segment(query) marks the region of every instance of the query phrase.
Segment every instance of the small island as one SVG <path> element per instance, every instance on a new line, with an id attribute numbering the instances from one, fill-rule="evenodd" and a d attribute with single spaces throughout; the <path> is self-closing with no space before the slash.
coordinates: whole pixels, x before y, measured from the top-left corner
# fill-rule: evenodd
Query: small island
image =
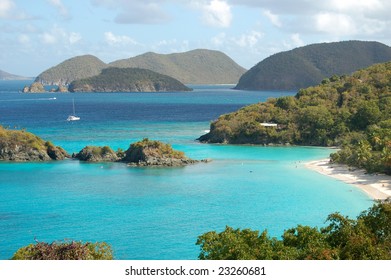
<path id="1" fill-rule="evenodd" d="M 62 160 L 69 157 L 68 153 L 60 147 L 54 146 L 51 142 L 43 140 L 37 136 L 24 130 L 12 130 L 6 129 L 0 126 L 0 161 L 15 161 L 19 162 L 32 161 L 41 161 Z"/>
<path id="2" fill-rule="evenodd" d="M 81 161 L 92 162 L 115 162 L 120 161 L 121 157 L 118 156 L 110 147 L 106 146 L 102 147 L 94 146 L 86 146 L 86 147 L 82 149 L 79 153 L 75 154 L 72 155 L 72 157 Z"/>
<path id="3" fill-rule="evenodd" d="M 23 88 L 22 92 L 25 93 L 45 93 L 46 91 L 42 83 L 38 82 L 35 82 L 28 86 L 27 85 Z"/>
<path id="4" fill-rule="evenodd" d="M 131 165 L 140 166 L 183 166 L 200 162 L 200 161 L 191 159 L 186 157 L 184 153 L 180 151 L 174 150 L 170 144 L 166 144 L 159 141 L 155 141 L 144 138 L 143 140 L 135 143 L 131 144 L 129 148 L 125 153 L 123 161 Z M 202 160 L 202 162 L 206 162 L 206 160 Z"/>
<path id="5" fill-rule="evenodd" d="M 85 147 L 78 153 L 72 156 L 73 158 L 88 162 L 124 162 L 131 166 L 151 166 L 174 167 L 184 166 L 201 162 L 207 162 L 210 160 L 196 160 L 186 157 L 184 153 L 180 151 L 174 150 L 170 144 L 163 143 L 159 141 L 151 140 L 145 138 L 138 142 L 131 144 L 128 150 L 124 151 L 120 149 L 115 153 L 110 147 L 106 146 L 102 147 L 90 146 Z"/>
<path id="6" fill-rule="evenodd" d="M 69 91 L 72 92 L 173 92 L 190 91 L 192 90 L 174 78 L 154 72 L 150 70 L 137 68 L 113 68 L 102 69 L 101 74 L 88 78 L 73 81 L 69 86 Z"/>

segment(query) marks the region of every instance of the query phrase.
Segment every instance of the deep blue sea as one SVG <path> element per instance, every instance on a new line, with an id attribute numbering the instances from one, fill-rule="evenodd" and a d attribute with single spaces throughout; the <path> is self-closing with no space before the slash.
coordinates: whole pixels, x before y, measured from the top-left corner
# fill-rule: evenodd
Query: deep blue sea
<path id="1" fill-rule="evenodd" d="M 281 96 L 295 94 L 291 92 L 262 92 L 234 91 L 228 86 L 194 86 L 194 92 L 178 93 L 78 93 L 23 94 L 18 92 L 28 81 L 0 81 L 0 125 L 19 129 L 23 128 L 66 149 L 70 153 L 77 152 L 87 145 L 109 145 L 114 148 L 127 149 L 131 143 L 146 137 L 172 144 L 174 148 L 184 151 L 188 157 L 197 159 L 210 158 L 213 162 L 178 168 L 137 168 L 118 163 L 81 163 L 73 160 L 45 163 L 0 163 L 0 259 L 9 259 L 17 249 L 34 242 L 34 238 L 48 242 L 59 240 L 105 241 L 111 244 L 116 259 L 158 259 L 163 260 L 196 259 L 199 253 L 199 247 L 195 245 L 198 236 L 210 230 L 223 231 L 226 225 L 237 228 L 267 229 L 271 236 L 280 237 L 285 229 L 301 224 L 323 227 L 327 214 L 338 211 L 353 218 L 371 205 L 373 201 L 357 188 L 305 169 L 304 162 L 327 157 L 332 150 L 323 148 L 305 147 L 272 147 L 199 144 L 195 139 L 209 129 L 209 123 L 220 115 L 234 111 L 246 105 Z M 76 113 L 82 120 L 68 123 L 66 119 L 71 112 L 74 98 Z"/>

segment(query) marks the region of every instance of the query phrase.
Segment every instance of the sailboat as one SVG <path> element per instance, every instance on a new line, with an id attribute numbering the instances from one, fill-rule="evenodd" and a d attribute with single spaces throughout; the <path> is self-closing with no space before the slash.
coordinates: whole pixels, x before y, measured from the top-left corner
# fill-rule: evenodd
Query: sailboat
<path id="1" fill-rule="evenodd" d="M 78 117 L 75 115 L 75 111 L 74 98 L 73 101 L 73 114 L 68 116 L 67 121 L 76 121 L 80 120 L 80 117 Z"/>

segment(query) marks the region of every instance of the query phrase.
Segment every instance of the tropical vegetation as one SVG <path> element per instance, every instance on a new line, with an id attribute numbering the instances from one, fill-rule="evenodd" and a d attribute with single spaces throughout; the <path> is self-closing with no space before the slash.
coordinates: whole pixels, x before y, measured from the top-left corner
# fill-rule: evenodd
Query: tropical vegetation
<path id="1" fill-rule="evenodd" d="M 200 137 L 200 141 L 212 143 L 249 144 L 288 144 L 318 146 L 337 146 L 343 149 L 331 157 L 333 161 L 365 168 L 371 172 L 383 172 L 391 174 L 391 66 L 391 62 L 380 64 L 355 72 L 352 76 L 333 76 L 324 80 L 317 86 L 299 90 L 296 95 L 270 99 L 266 102 L 250 105 L 232 113 L 223 115 L 213 122 L 209 133 Z M 276 126 L 265 126 L 264 123 L 276 124 Z"/>
<path id="2" fill-rule="evenodd" d="M 38 161 L 61 160 L 69 156 L 64 149 L 55 145 L 49 141 L 46 141 L 35 135 L 24 130 L 13 130 L 4 128 L 0 124 L 0 160 L 11 161 Z"/>
<path id="3" fill-rule="evenodd" d="M 199 236 L 196 245 L 200 245 L 199 259 L 204 260 L 321 260 L 391 260 L 391 200 L 377 202 L 370 208 L 359 215 L 356 219 L 352 219 L 339 213 L 330 214 L 327 219 L 327 226 L 322 228 L 301 225 L 284 231 L 281 239 L 269 236 L 267 230 L 262 231 L 247 229 L 234 229 L 228 226 L 221 232 L 212 231 Z"/>
<path id="4" fill-rule="evenodd" d="M 113 252 L 110 245 L 104 242 L 98 242 L 94 243 L 86 242 L 87 243 L 72 241 L 53 242 L 51 243 L 41 242 L 37 241 L 36 243 L 21 248 L 16 251 L 11 260 L 113 260 Z"/>

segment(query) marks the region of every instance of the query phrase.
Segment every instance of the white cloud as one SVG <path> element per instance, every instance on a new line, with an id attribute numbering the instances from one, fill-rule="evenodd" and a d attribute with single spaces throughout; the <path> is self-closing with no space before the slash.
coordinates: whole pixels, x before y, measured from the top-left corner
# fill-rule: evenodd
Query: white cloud
<path id="1" fill-rule="evenodd" d="M 41 34 L 40 37 L 43 43 L 49 45 L 61 44 L 62 45 L 73 45 L 77 43 L 81 40 L 82 40 L 82 37 L 80 33 L 72 32 L 68 32 L 62 28 L 59 27 L 55 25 L 49 30 Z"/>
<path id="2" fill-rule="evenodd" d="M 221 33 L 211 39 L 212 44 L 217 47 L 219 47 L 223 45 L 224 45 L 225 42 L 227 37 L 226 33 L 222 32 L 224 33 Z"/>
<path id="3" fill-rule="evenodd" d="M 136 41 L 129 37 L 124 35 L 116 35 L 111 32 L 105 32 L 104 35 L 105 40 L 108 44 L 113 46 L 116 45 L 137 45 L 138 43 Z"/>
<path id="4" fill-rule="evenodd" d="M 60 15 L 64 18 L 69 18 L 69 14 L 68 10 L 65 6 L 61 1 L 62 0 L 47 0 L 51 5 L 57 9 Z"/>
<path id="5" fill-rule="evenodd" d="M 304 41 L 300 38 L 300 34 L 296 33 L 294 34 L 292 34 L 291 37 L 290 36 L 292 42 L 295 47 L 297 47 L 305 45 Z"/>
<path id="6" fill-rule="evenodd" d="M 223 27 L 228 27 L 231 25 L 232 17 L 231 8 L 227 3 L 227 2 L 220 0 L 212 0 L 209 4 L 204 6 L 204 18 L 208 24 L 212 26 Z"/>
<path id="7" fill-rule="evenodd" d="M 259 41 L 263 36 L 262 32 L 254 31 L 249 32 L 249 33 L 241 35 L 241 36 L 238 40 L 237 38 L 237 43 L 240 47 L 247 48 L 252 48 L 257 45 Z"/>
<path id="8" fill-rule="evenodd" d="M 94 5 L 99 6 L 104 6 L 112 10 L 117 10 L 118 12 L 114 19 L 115 23 L 126 24 L 160 24 L 168 22 L 171 18 L 165 11 L 161 2 L 153 0 L 91 0 Z"/>
<path id="9" fill-rule="evenodd" d="M 9 14 L 9 12 L 13 9 L 14 5 L 14 3 L 10 0 L 0 0 L 0 18 L 7 18 Z"/>
<path id="10" fill-rule="evenodd" d="M 22 34 L 18 36 L 18 42 L 21 44 L 26 45 L 30 43 L 30 38 L 29 36 L 25 34 Z"/>
<path id="11" fill-rule="evenodd" d="M 75 44 L 81 40 L 82 38 L 81 34 L 79 33 L 71 32 L 68 37 L 69 41 L 69 42 L 71 45 Z"/>
<path id="12" fill-rule="evenodd" d="M 349 15 L 343 14 L 338 14 L 325 12 L 319 14 L 315 16 L 315 26 L 316 30 L 320 32 L 332 34 L 337 36 L 344 35 L 352 35 L 357 33 L 356 25 L 353 19 Z"/>
<path id="13" fill-rule="evenodd" d="M 282 45 L 285 47 L 283 48 L 287 50 L 303 46 L 305 45 L 305 42 L 301 39 L 300 34 L 296 33 L 290 35 L 288 40 L 284 40 Z"/>
<path id="14" fill-rule="evenodd" d="M 226 0 L 230 5 L 243 6 L 254 8 L 258 8 L 265 11 L 263 14 L 276 26 L 289 33 L 294 33 L 299 32 L 304 35 L 312 35 L 320 32 L 325 35 L 336 37 L 344 36 L 346 38 L 352 38 L 352 36 L 362 39 L 371 39 L 375 36 L 382 37 L 391 29 L 391 22 L 389 12 L 391 9 L 391 1 L 387 0 L 330 0 L 324 1 L 302 0 L 289 1 L 285 0 Z M 281 22 L 286 22 L 283 27 Z"/>
<path id="15" fill-rule="evenodd" d="M 271 22 L 271 23 L 277 27 L 282 27 L 282 24 L 278 15 L 274 14 L 269 10 L 264 10 L 263 13 L 263 15 L 267 17 Z"/>
<path id="16" fill-rule="evenodd" d="M 209 26 L 216 27 L 225 28 L 230 27 L 233 18 L 231 10 L 231 6 L 224 0 L 194 0 L 189 4 L 194 8 L 200 10 L 202 13 L 202 19 L 204 23 Z"/>
<path id="17" fill-rule="evenodd" d="M 331 0 L 330 7 L 336 10 L 336 11 L 348 13 L 357 12 L 363 12 L 365 13 L 374 11 L 378 11 L 384 8 L 384 1 L 378 0 L 342 0 L 344 1 L 338 0 Z"/>
<path id="18" fill-rule="evenodd" d="M 43 42 L 43 43 L 48 44 L 53 44 L 57 43 L 57 36 L 55 34 L 47 32 L 44 32 L 41 36 L 41 38 Z"/>

